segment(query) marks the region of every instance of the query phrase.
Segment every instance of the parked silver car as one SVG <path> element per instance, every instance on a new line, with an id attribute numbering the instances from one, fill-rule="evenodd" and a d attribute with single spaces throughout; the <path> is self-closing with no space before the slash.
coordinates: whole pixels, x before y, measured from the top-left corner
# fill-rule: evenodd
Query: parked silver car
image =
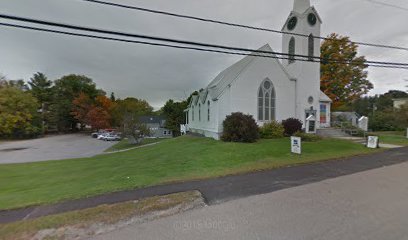
<path id="1" fill-rule="evenodd" d="M 115 134 L 108 134 L 104 136 L 102 140 L 109 141 L 120 141 L 121 139 L 121 137 L 119 135 Z"/>

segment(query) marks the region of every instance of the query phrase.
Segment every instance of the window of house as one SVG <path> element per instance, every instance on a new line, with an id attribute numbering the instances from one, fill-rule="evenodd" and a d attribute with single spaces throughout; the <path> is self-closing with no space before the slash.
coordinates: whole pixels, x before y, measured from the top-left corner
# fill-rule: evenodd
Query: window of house
<path id="1" fill-rule="evenodd" d="M 164 135 L 167 135 L 167 131 L 164 131 Z"/>
<path id="2" fill-rule="evenodd" d="M 268 121 L 275 120 L 275 106 L 276 102 L 275 95 L 275 91 L 274 87 L 272 83 L 269 79 L 267 79 L 262 82 L 258 92 L 258 120 L 261 121 Z"/>
<path id="3" fill-rule="evenodd" d="M 314 37 L 311 33 L 308 38 L 308 59 L 309 61 L 313 61 L 314 60 L 313 56 L 314 58 Z"/>
<path id="4" fill-rule="evenodd" d="M 289 42 L 289 46 L 288 53 L 289 54 L 288 58 L 289 64 L 295 62 L 295 38 L 293 37 L 292 36 Z"/>
<path id="5" fill-rule="evenodd" d="M 192 106 L 192 121 L 194 121 L 194 114 L 195 116 L 194 106 Z"/>
<path id="6" fill-rule="evenodd" d="M 210 101 L 207 102 L 208 108 L 208 113 L 207 111 L 208 115 L 207 114 L 208 118 L 207 120 L 210 121 Z"/>
<path id="7" fill-rule="evenodd" d="M 201 121 L 201 104 L 199 104 L 199 121 Z"/>

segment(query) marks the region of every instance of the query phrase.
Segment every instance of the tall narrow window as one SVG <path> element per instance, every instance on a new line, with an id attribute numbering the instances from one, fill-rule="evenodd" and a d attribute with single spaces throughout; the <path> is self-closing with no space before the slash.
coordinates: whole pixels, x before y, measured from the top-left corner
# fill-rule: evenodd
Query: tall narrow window
<path id="1" fill-rule="evenodd" d="M 201 121 L 201 104 L 199 104 L 199 121 Z"/>
<path id="2" fill-rule="evenodd" d="M 314 59 L 314 38 L 313 34 L 310 34 L 308 38 L 308 59 L 309 61 L 313 61 Z"/>
<path id="3" fill-rule="evenodd" d="M 262 86 L 259 90 L 258 99 L 258 120 L 262 121 L 264 118 L 263 111 L 264 113 L 264 94 Z"/>
<path id="4" fill-rule="evenodd" d="M 195 121 L 195 110 L 193 105 L 192 108 L 192 121 Z"/>
<path id="5" fill-rule="evenodd" d="M 276 119 L 275 116 L 275 106 L 276 102 L 275 99 L 275 92 L 274 87 L 272 83 L 268 78 L 261 83 L 258 94 L 258 120 L 261 121 L 271 121 Z"/>
<path id="6" fill-rule="evenodd" d="M 208 106 L 208 112 L 207 113 L 208 119 L 206 120 L 210 121 L 210 101 L 208 101 L 207 106 L 208 104 L 207 108 Z"/>
<path id="7" fill-rule="evenodd" d="M 295 38 L 293 37 L 292 36 L 289 42 L 289 46 L 288 53 L 289 54 L 288 58 L 289 64 L 295 62 Z"/>

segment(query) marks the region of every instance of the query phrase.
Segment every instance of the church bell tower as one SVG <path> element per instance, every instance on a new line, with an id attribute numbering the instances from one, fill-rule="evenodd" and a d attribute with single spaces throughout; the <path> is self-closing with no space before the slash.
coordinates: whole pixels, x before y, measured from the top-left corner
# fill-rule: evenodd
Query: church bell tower
<path id="1" fill-rule="evenodd" d="M 282 63 L 292 77 L 296 79 L 296 117 L 304 123 L 307 117 L 313 114 L 316 119 L 319 119 L 320 79 L 320 65 L 319 60 L 314 57 L 320 57 L 320 39 L 315 37 L 320 37 L 320 33 L 322 21 L 315 8 L 311 5 L 310 0 L 294 0 L 293 9 L 290 13 L 282 29 L 284 33 L 282 39 L 282 52 L 287 55 L 281 57 L 289 58 L 283 60 Z"/>

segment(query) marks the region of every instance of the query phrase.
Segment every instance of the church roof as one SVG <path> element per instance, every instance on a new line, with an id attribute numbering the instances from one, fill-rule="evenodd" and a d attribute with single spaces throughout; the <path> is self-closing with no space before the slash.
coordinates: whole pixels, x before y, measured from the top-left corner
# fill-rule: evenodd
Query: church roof
<path id="1" fill-rule="evenodd" d="M 213 100 L 219 99 L 217 98 L 223 93 L 225 89 L 235 81 L 240 75 L 255 59 L 260 58 L 257 56 L 253 56 L 249 55 L 229 67 L 220 73 L 214 80 L 210 82 L 206 89 L 200 91 L 198 99 L 199 98 L 203 104 L 209 95 Z M 291 77 L 278 59 L 274 59 L 279 65 L 287 76 L 289 80 L 293 78 Z M 273 52 L 272 48 L 267 44 L 266 44 L 257 50 L 264 51 Z M 262 55 L 262 53 L 254 53 L 258 55 Z M 196 104 L 199 102 L 194 102 L 192 103 Z"/>
<path id="2" fill-rule="evenodd" d="M 320 96 L 319 101 L 322 102 L 332 102 L 332 101 L 324 92 L 320 91 Z"/>

